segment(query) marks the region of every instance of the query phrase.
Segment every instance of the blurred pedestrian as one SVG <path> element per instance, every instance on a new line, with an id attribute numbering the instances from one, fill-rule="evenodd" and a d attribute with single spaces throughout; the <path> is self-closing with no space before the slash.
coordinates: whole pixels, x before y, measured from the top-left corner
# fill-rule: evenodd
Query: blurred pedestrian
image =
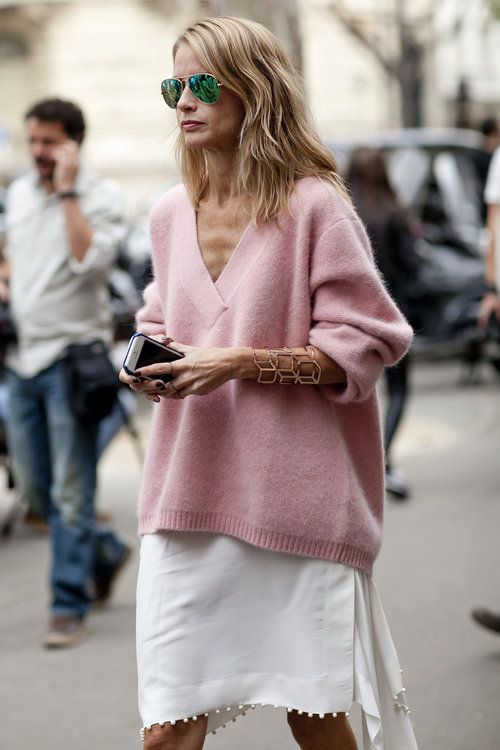
<path id="1" fill-rule="evenodd" d="M 400 204 L 390 181 L 383 154 L 378 149 L 360 148 L 352 153 L 347 174 L 347 180 L 354 204 L 365 226 L 373 248 L 376 262 L 391 296 L 411 323 L 413 316 L 413 307 L 417 291 L 419 260 L 415 250 L 415 232 L 409 217 Z M 391 453 L 394 438 L 405 409 L 410 391 L 410 354 L 406 354 L 398 363 L 384 371 L 388 400 L 385 414 L 384 437 L 386 490 L 396 499 L 405 499 L 410 491 L 405 480 L 394 468 Z"/>
<path id="2" fill-rule="evenodd" d="M 140 705 L 146 749 L 200 750 L 207 734 L 259 703 L 284 707 L 294 737 L 301 748 L 356 749 L 356 743 L 347 719 L 353 700 L 362 705 L 366 749 L 378 746 L 382 734 L 391 747 L 408 750 L 416 747 L 397 658 L 370 572 L 380 544 L 383 500 L 383 465 L 375 385 L 384 365 L 393 365 L 407 350 L 412 332 L 388 296 L 374 266 L 367 237 L 349 201 L 332 156 L 311 127 L 301 81 L 275 37 L 261 25 L 233 17 L 201 20 L 182 34 L 174 45 L 173 76 L 161 83 L 165 103 L 175 109 L 180 130 L 178 144 L 183 184 L 168 191 L 153 209 L 151 225 L 155 279 L 145 292 L 145 305 L 138 315 L 138 329 L 166 340 L 185 355 L 173 363 L 140 368 L 133 377 L 121 372 L 121 379 L 156 403 L 139 507 L 142 542 L 138 588 L 137 639 Z"/>
<path id="3" fill-rule="evenodd" d="M 485 290 L 479 314 L 479 325 L 484 328 L 494 315 L 500 322 L 500 298 L 497 283 L 497 279 L 500 250 L 500 146 L 495 152 L 491 162 L 484 194 L 484 198 L 488 207 L 487 218 L 488 240 L 486 255 L 485 274 Z"/>
<path id="4" fill-rule="evenodd" d="M 479 326 L 486 327 L 493 317 L 500 322 L 500 297 L 497 285 L 497 273 L 500 251 L 500 148 L 497 148 L 491 163 L 485 190 L 485 201 L 488 207 L 487 220 L 489 235 L 486 260 L 485 281 L 485 293 L 482 301 L 479 318 Z M 500 633 L 500 610 L 495 611 L 482 607 L 472 610 L 472 617 L 477 623 L 494 632 Z"/>
<path id="5" fill-rule="evenodd" d="M 107 298 L 107 278 L 124 228 L 120 193 L 114 184 L 93 176 L 80 167 L 80 149 L 86 129 L 81 109 L 72 102 L 48 98 L 33 105 L 25 116 L 27 138 L 34 169 L 11 184 L 7 194 L 7 245 L 3 273 L 8 274 L 10 305 L 17 332 L 17 342 L 7 356 L 9 399 L 7 420 L 8 440 L 17 487 L 39 516 L 49 521 L 52 550 L 51 592 L 51 617 L 44 643 L 48 648 L 75 645 L 84 634 L 87 614 L 92 601 L 102 603 L 108 598 L 114 578 L 130 553 L 129 547 L 109 529 L 96 527 L 95 516 L 97 422 L 85 422 L 75 415 L 68 390 L 66 358 L 70 345 L 110 341 L 110 316 Z"/>
<path id="6" fill-rule="evenodd" d="M 493 154 L 500 143 L 500 129 L 496 117 L 487 117 L 482 122 L 479 129 L 483 137 L 483 141 L 482 148 L 474 153 L 474 164 L 479 185 L 479 198 L 483 223 L 486 223 L 487 217 L 487 204 L 484 194 L 490 165 Z"/>

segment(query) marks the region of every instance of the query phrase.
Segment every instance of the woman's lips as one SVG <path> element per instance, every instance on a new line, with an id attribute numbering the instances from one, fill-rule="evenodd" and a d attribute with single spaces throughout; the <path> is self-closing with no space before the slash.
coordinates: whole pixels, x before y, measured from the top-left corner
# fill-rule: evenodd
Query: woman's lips
<path id="1" fill-rule="evenodd" d="M 181 125 L 181 127 L 185 130 L 191 131 L 203 125 L 204 124 L 198 121 L 184 121 Z"/>

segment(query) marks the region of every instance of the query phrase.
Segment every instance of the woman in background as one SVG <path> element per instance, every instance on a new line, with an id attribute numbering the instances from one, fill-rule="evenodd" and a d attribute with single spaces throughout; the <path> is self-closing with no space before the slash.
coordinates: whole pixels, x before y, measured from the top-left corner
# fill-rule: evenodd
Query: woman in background
<path id="1" fill-rule="evenodd" d="M 376 263 L 385 280 L 388 291 L 408 320 L 412 321 L 412 303 L 416 289 L 419 261 L 415 251 L 415 233 L 408 215 L 400 205 L 395 192 L 390 182 L 383 154 L 377 149 L 361 148 L 353 152 L 347 173 L 347 181 L 355 207 L 365 226 L 373 248 Z M 410 365 L 410 355 L 406 354 L 398 363 L 384 370 L 388 398 L 384 429 L 384 444 L 386 467 L 386 490 L 396 499 L 405 499 L 409 494 L 409 489 L 404 479 L 394 470 L 391 458 L 391 447 L 406 405 L 410 389 L 409 379 Z"/>

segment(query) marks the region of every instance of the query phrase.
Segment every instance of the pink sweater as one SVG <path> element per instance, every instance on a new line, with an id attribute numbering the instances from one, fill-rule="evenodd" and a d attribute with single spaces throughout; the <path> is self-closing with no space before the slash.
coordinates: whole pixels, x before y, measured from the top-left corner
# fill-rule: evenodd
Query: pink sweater
<path id="1" fill-rule="evenodd" d="M 204 264 L 197 241 L 196 214 L 182 185 L 169 190 L 152 211 L 151 228 L 155 279 L 145 292 L 145 305 L 137 315 L 138 329 L 149 334 L 165 333 L 181 343 L 200 346 L 298 347 L 310 342 L 334 359 L 347 373 L 347 386 L 264 385 L 248 380 L 233 380 L 204 397 L 188 397 L 184 401 L 162 400 L 155 408 L 139 503 L 139 533 L 171 530 L 224 533 L 266 549 L 335 560 L 370 572 L 381 543 L 384 489 L 383 455 L 375 385 L 384 366 L 394 365 L 410 346 L 411 330 L 389 297 L 374 266 L 370 246 L 363 227 L 351 207 L 331 186 L 314 177 L 299 180 L 291 204 L 291 214 L 281 216 L 279 225 L 249 226 L 219 279 L 214 284 Z"/>

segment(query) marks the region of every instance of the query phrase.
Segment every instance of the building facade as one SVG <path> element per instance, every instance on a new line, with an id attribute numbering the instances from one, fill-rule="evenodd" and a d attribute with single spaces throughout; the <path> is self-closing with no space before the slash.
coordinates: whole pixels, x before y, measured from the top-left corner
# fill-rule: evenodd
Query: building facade
<path id="1" fill-rule="evenodd" d="M 171 72 L 171 47 L 179 31 L 194 18 L 212 13 L 247 14 L 270 25 L 302 67 L 311 108 L 321 134 L 328 142 L 401 125 L 401 92 L 396 75 L 382 61 L 397 62 L 401 52 L 401 18 L 396 11 L 403 0 L 344 0 L 341 7 L 349 9 L 347 19 L 336 12 L 333 0 L 166 0 L 21 0 L 14 2 L 0 1 L 0 179 L 7 180 L 26 166 L 22 117 L 28 106 L 39 98 L 55 95 L 76 100 L 84 109 L 88 122 L 86 158 L 97 171 L 120 179 L 126 190 L 131 210 L 140 210 L 152 190 L 177 178 L 172 151 L 175 116 L 161 101 L 159 82 Z M 453 125 L 453 104 L 460 81 L 465 78 L 474 101 L 475 118 L 500 107 L 500 24 L 487 20 L 483 0 L 466 0 L 471 22 L 456 30 L 455 17 L 461 0 L 415 0 L 405 18 L 422 53 L 421 80 L 433 83 L 422 87 L 422 123 L 430 125 Z M 349 27 L 349 18 L 375 49 L 361 40 Z"/>

